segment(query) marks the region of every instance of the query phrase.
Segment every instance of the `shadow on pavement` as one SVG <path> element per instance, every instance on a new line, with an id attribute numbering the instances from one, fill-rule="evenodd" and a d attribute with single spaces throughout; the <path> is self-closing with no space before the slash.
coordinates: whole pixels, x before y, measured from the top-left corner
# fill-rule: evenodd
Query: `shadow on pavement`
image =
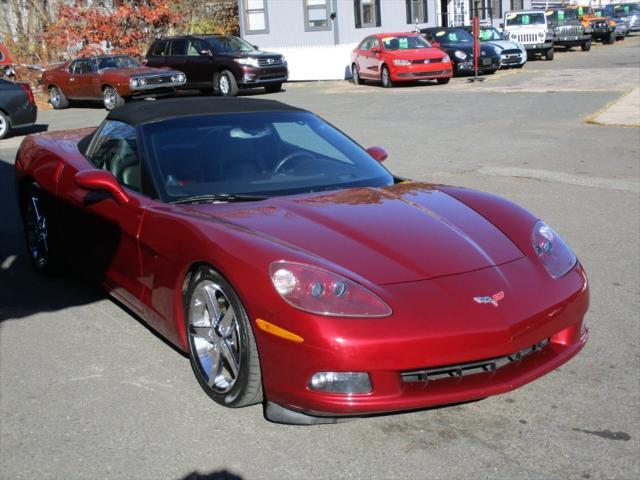
<path id="1" fill-rule="evenodd" d="M 189 474 L 181 479 L 179 480 L 243 480 L 242 477 L 232 473 L 226 470 L 221 470 L 203 474 L 196 471 Z"/>
<path id="2" fill-rule="evenodd" d="M 13 165 L 0 160 L 0 243 L 0 321 L 23 318 L 41 312 L 61 310 L 72 306 L 90 304 L 107 296 L 98 288 L 84 282 L 72 274 L 65 274 L 53 280 L 43 278 L 36 274 L 32 268 L 25 245 L 22 224 L 16 197 L 15 178 Z"/>

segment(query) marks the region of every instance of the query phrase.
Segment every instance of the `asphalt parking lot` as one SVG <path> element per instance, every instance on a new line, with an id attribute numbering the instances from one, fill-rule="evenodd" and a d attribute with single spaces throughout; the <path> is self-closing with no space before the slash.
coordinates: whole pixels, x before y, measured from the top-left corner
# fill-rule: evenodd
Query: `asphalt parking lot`
<path id="1" fill-rule="evenodd" d="M 537 381 L 511 393 L 456 407 L 355 420 L 349 423 L 303 427 L 275 425 L 264 420 L 260 406 L 228 411 L 209 400 L 197 384 L 186 358 L 149 331 L 140 321 L 97 289 L 70 275 L 51 282 L 38 277 L 30 271 L 15 203 L 12 165 L 21 137 L 0 141 L 0 406 L 0 477 L 10 479 L 166 478 L 171 479 L 432 478 L 439 479 L 512 478 L 557 479 L 640 478 L 640 128 L 591 124 L 592 118 L 640 84 L 640 33 L 612 46 L 595 45 L 591 52 L 557 52 L 554 62 L 532 61 L 522 70 L 498 72 L 479 85 L 456 79 L 446 86 L 419 85 L 390 89 L 337 82 L 287 84 L 285 92 L 266 96 L 315 111 L 365 146 L 381 145 L 390 153 L 386 166 L 396 174 L 421 180 L 472 187 L 502 195 L 533 211 L 562 234 L 583 262 L 591 281 L 590 340 L 584 350 L 568 364 Z M 97 125 L 106 114 L 101 108 L 40 111 L 38 129 L 55 130 Z"/>

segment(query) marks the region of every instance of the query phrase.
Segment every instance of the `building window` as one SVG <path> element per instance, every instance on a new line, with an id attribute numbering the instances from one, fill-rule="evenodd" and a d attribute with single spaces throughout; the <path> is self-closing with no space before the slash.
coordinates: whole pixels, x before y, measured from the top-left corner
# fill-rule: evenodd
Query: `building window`
<path id="1" fill-rule="evenodd" d="M 407 24 L 424 23 L 428 22 L 428 17 L 427 0 L 405 0 L 406 2 Z"/>
<path id="2" fill-rule="evenodd" d="M 511 0 L 511 10 L 522 10 L 524 9 L 523 0 Z"/>
<path id="3" fill-rule="evenodd" d="M 244 34 L 269 33 L 268 24 L 268 17 L 266 0 L 244 0 Z"/>
<path id="4" fill-rule="evenodd" d="M 477 14 L 478 18 L 482 20 L 489 19 L 498 19 L 502 17 L 502 0 L 480 0 L 478 3 L 478 10 L 475 9 L 475 0 L 470 0 L 469 5 L 469 10 L 471 13 L 471 18 Z M 518 0 L 511 0 L 516 1 Z"/>
<path id="5" fill-rule="evenodd" d="M 354 0 L 354 6 L 355 28 L 363 28 L 381 26 L 380 0 Z"/>
<path id="6" fill-rule="evenodd" d="M 305 31 L 331 30 L 329 21 L 330 9 L 329 0 L 303 0 L 304 5 L 305 27 Z"/>

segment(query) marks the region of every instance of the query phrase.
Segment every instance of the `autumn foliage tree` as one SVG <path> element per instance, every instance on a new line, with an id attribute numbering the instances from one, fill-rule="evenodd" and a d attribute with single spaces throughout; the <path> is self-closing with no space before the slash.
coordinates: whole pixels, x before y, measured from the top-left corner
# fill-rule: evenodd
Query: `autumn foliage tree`
<path id="1" fill-rule="evenodd" d="M 156 36 L 168 34 L 180 19 L 180 15 L 171 7 L 173 3 L 168 0 L 113 0 L 111 8 L 100 5 L 86 7 L 64 4 L 60 6 L 56 22 L 49 28 L 54 33 L 58 47 L 66 51 L 71 56 L 86 54 L 123 53 L 138 57 L 144 55 L 146 48 Z"/>

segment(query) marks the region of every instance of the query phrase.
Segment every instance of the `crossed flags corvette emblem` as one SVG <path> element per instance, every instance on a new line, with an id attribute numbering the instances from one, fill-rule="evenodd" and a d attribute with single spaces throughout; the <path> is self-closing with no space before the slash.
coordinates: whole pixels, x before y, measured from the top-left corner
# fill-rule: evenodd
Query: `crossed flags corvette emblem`
<path id="1" fill-rule="evenodd" d="M 495 294 L 491 296 L 486 296 L 474 297 L 473 299 L 476 303 L 483 304 L 491 304 L 496 307 L 498 307 L 498 302 L 503 299 L 505 295 L 504 291 L 500 291 Z"/>

